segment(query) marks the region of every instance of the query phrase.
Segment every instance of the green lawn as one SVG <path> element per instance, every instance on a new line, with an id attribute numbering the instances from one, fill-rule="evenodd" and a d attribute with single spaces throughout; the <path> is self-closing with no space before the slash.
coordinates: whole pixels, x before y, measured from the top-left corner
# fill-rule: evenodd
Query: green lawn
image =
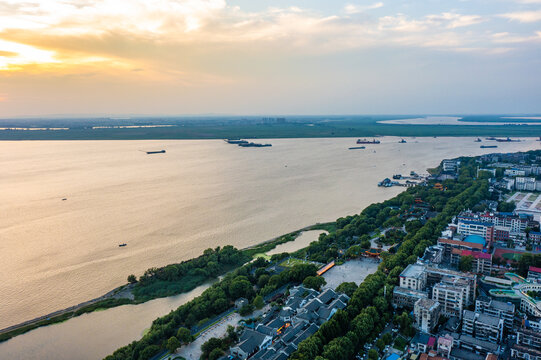
<path id="1" fill-rule="evenodd" d="M 267 253 L 258 253 L 252 256 L 254 257 L 252 258 L 256 259 L 260 257 L 264 258 L 266 260 L 270 260 L 271 258 L 271 256 L 266 254 Z"/>
<path id="2" fill-rule="evenodd" d="M 290 258 L 285 260 L 281 263 L 280 262 L 280 266 L 285 267 L 291 267 L 300 264 L 309 264 L 312 262 L 304 260 L 295 258 Z"/>

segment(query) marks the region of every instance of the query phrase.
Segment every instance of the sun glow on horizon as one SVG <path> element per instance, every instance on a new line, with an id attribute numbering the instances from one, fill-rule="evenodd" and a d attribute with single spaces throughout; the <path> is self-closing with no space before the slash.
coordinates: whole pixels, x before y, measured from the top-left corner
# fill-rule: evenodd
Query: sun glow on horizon
<path id="1" fill-rule="evenodd" d="M 393 112 L 414 112 L 409 103 L 424 107 L 426 97 L 438 95 L 444 103 L 448 94 L 425 90 L 440 86 L 442 81 L 452 85 L 454 100 L 449 97 L 449 106 L 457 102 L 474 104 L 468 97 L 477 97 L 483 102 L 483 92 L 499 91 L 499 104 L 516 102 L 516 98 L 509 96 L 508 84 L 525 89 L 519 82 L 532 82 L 541 67 L 541 5 L 540 1 L 512 0 L 488 5 L 480 0 L 437 2 L 422 0 L 415 2 L 357 1 L 345 0 L 330 2 L 323 0 L 288 4 L 242 0 L 24 0 L 0 0 L 0 90 L 5 93 L 1 115 L 19 112 L 17 108 L 29 94 L 38 91 L 45 96 L 34 95 L 36 112 L 53 102 L 70 112 L 77 112 L 77 102 L 68 105 L 63 99 L 66 95 L 86 91 L 79 104 L 86 107 L 90 98 L 110 111 L 123 102 L 127 108 L 137 84 L 140 98 L 146 100 L 153 96 L 159 83 L 160 103 L 174 112 L 238 112 L 249 103 L 256 112 L 263 106 L 275 110 L 278 94 L 284 94 L 281 104 L 289 103 L 282 111 L 300 111 L 307 107 L 325 105 L 329 98 L 339 99 L 346 112 L 371 112 L 373 106 L 383 106 L 382 96 L 391 93 L 404 98 L 403 104 Z M 519 92 L 533 106 L 538 103 L 530 98 L 539 85 L 531 85 L 530 91 Z M 103 82 L 109 83 L 112 94 L 106 97 Z M 416 91 L 409 92 L 412 83 Z"/>

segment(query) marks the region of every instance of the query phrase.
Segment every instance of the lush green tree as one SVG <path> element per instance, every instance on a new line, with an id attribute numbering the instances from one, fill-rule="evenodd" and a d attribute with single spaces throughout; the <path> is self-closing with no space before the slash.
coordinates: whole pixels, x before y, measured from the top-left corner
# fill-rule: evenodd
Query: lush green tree
<path id="1" fill-rule="evenodd" d="M 241 316 L 245 316 L 251 314 L 254 310 L 254 305 L 250 304 L 247 304 L 238 310 L 238 312 Z"/>
<path id="2" fill-rule="evenodd" d="M 463 256 L 460 258 L 459 265 L 459 270 L 464 272 L 469 271 L 467 272 L 471 272 L 473 267 L 473 256 L 469 255 L 467 256 Z"/>
<path id="3" fill-rule="evenodd" d="M 351 297 L 357 288 L 357 286 L 355 282 L 342 282 L 336 289 L 336 291 L 339 292 L 343 293 Z"/>
<path id="4" fill-rule="evenodd" d="M 208 356 L 208 359 L 211 360 L 216 360 L 223 356 L 225 352 L 224 351 L 224 350 L 220 348 L 216 348 L 212 350 Z"/>
<path id="5" fill-rule="evenodd" d="M 232 297 L 236 299 L 243 297 L 248 298 L 250 298 L 253 293 L 253 289 L 252 285 L 248 280 L 240 279 L 236 279 L 230 284 L 229 288 L 229 292 Z"/>
<path id="6" fill-rule="evenodd" d="M 263 308 L 264 304 L 263 296 L 259 295 L 254 298 L 253 304 L 257 310 Z"/>
<path id="7" fill-rule="evenodd" d="M 304 279 L 303 284 L 305 287 L 317 290 L 319 291 L 321 287 L 322 286 L 326 284 L 326 280 L 323 277 L 319 276 L 309 276 Z"/>
<path id="8" fill-rule="evenodd" d="M 268 274 L 261 274 L 263 275 L 259 276 L 257 284 L 258 288 L 262 288 L 266 286 L 269 281 L 270 277 Z"/>
<path id="9" fill-rule="evenodd" d="M 174 353 L 181 345 L 181 343 L 174 335 L 167 340 L 167 344 L 166 347 L 169 352 Z"/>
<path id="10" fill-rule="evenodd" d="M 385 333 L 382 337 L 382 338 L 386 345 L 387 345 L 391 344 L 392 340 L 392 335 L 389 333 Z"/>
<path id="11" fill-rule="evenodd" d="M 383 350 L 385 347 L 385 343 L 383 339 L 381 338 L 379 338 L 376 342 L 376 346 L 381 350 L 379 351 L 383 351 Z"/>
<path id="12" fill-rule="evenodd" d="M 498 211 L 503 212 L 512 212 L 515 210 L 516 206 L 517 205 L 513 202 L 509 202 L 503 201 L 498 204 Z"/>
<path id="13" fill-rule="evenodd" d="M 192 340 L 193 342 L 193 337 L 191 334 L 190 330 L 184 327 L 180 327 L 177 332 L 177 338 L 184 343 L 190 343 Z"/>
<path id="14" fill-rule="evenodd" d="M 377 360 L 379 358 L 378 353 L 375 349 L 370 349 L 368 352 L 368 358 L 371 360 Z"/>
<path id="15" fill-rule="evenodd" d="M 129 275 L 127 279 L 128 283 L 132 284 L 137 283 L 137 279 L 136 279 L 135 275 L 131 274 L 132 275 Z"/>

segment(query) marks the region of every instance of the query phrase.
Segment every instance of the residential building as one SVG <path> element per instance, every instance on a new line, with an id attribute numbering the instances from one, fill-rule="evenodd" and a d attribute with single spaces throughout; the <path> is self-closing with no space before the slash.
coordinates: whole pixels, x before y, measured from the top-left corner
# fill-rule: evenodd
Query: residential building
<path id="1" fill-rule="evenodd" d="M 476 235 L 483 238 L 486 241 L 481 245 L 485 246 L 486 242 L 491 243 L 493 240 L 494 226 L 491 222 L 479 221 L 466 220 L 458 219 L 458 225 L 457 232 L 465 236 Z M 471 242 L 477 242 L 477 238 L 470 238 L 476 241 Z M 464 241 L 468 241 L 467 237 Z"/>
<path id="2" fill-rule="evenodd" d="M 417 264 L 410 264 L 404 269 L 400 275 L 400 287 L 421 291 L 426 287 L 426 265 L 415 263 Z"/>
<path id="3" fill-rule="evenodd" d="M 535 232 L 531 231 L 528 235 L 528 238 L 532 245 L 538 246 L 541 245 L 541 232 Z"/>
<path id="4" fill-rule="evenodd" d="M 466 250 L 471 250 L 482 251 L 484 247 L 483 248 L 483 244 L 463 241 L 445 238 L 439 238 L 437 242 L 439 246 L 443 247 L 443 257 L 446 261 L 450 261 L 451 255 L 453 249 Z"/>
<path id="5" fill-rule="evenodd" d="M 534 282 L 541 282 L 541 268 L 530 266 L 528 272 L 528 274 L 527 279 Z"/>
<path id="6" fill-rule="evenodd" d="M 439 264 L 442 263 L 444 250 L 444 247 L 439 245 L 434 245 L 425 249 L 425 252 L 422 259 L 423 263 Z"/>
<path id="7" fill-rule="evenodd" d="M 500 343 L 503 336 L 504 320 L 498 317 L 491 316 L 487 314 L 479 313 L 467 310 L 464 310 L 462 320 L 463 321 L 462 328 L 462 333 L 476 338 L 476 339 L 488 341 L 495 343 Z"/>
<path id="8" fill-rule="evenodd" d="M 393 289 L 393 306 L 396 308 L 400 308 L 413 309 L 416 302 L 420 299 L 424 299 L 428 298 L 428 292 L 415 290 L 397 286 Z"/>
<path id="9" fill-rule="evenodd" d="M 535 191 L 536 191 L 536 179 L 533 177 L 516 177 L 515 180 L 515 186 L 516 190 Z"/>
<path id="10" fill-rule="evenodd" d="M 475 313 L 482 313 L 503 319 L 504 323 L 504 327 L 509 331 L 513 328 L 513 322 L 515 311 L 515 304 L 508 302 L 504 302 L 492 299 L 485 296 L 480 296 L 476 299 L 475 308 Z"/>
<path id="11" fill-rule="evenodd" d="M 452 349 L 453 345 L 453 338 L 451 335 L 447 334 L 445 336 L 441 336 L 438 338 L 437 345 L 437 350 L 438 354 L 444 357 L 449 357 L 449 355 Z"/>
<path id="12" fill-rule="evenodd" d="M 440 305 L 437 301 L 430 299 L 426 298 L 422 298 L 417 301 L 414 306 L 414 310 L 415 324 L 419 330 L 428 333 L 432 332 L 432 331 L 437 324 L 440 316 Z"/>
<path id="13" fill-rule="evenodd" d="M 465 250 L 453 249 L 451 256 L 451 264 L 458 266 L 461 257 L 470 256 L 473 258 L 472 265 L 472 272 L 480 274 L 489 275 L 491 274 L 492 266 L 492 255 L 487 253 L 477 251 Z"/>
<path id="14" fill-rule="evenodd" d="M 464 301 L 467 297 L 468 286 L 453 285 L 442 282 L 435 285 L 432 289 L 432 299 L 438 302 L 441 306 L 441 314 L 449 317 L 454 316 L 461 318 L 463 310 L 466 305 Z"/>
<path id="15" fill-rule="evenodd" d="M 520 176 L 524 176 L 526 175 L 526 171 L 522 169 L 512 168 L 510 169 L 506 169 L 504 172 L 504 176 L 513 176 L 511 177 Z"/>
<path id="16" fill-rule="evenodd" d="M 465 306 L 470 306 L 468 305 L 474 304 L 475 299 L 475 295 L 477 287 L 477 277 L 475 274 L 465 273 L 453 270 L 428 266 L 426 271 L 427 277 L 427 287 L 430 288 L 436 284 L 443 281 L 445 277 L 446 278 L 453 278 L 460 279 L 464 280 L 464 284 L 467 284 L 467 288 L 464 292 L 467 294 L 467 298 L 465 300 Z M 461 309 L 459 318 L 462 312 Z M 439 303 L 443 306 L 443 304 Z"/>
<path id="17" fill-rule="evenodd" d="M 458 170 L 460 165 L 460 161 L 455 159 L 451 160 L 447 159 L 442 161 L 442 168 L 443 172 L 449 172 L 456 173 Z"/>
<path id="18" fill-rule="evenodd" d="M 541 360 L 541 332 L 523 328 L 517 331 L 517 339 L 516 344 L 513 344 L 511 348 L 511 357 L 514 359 Z"/>

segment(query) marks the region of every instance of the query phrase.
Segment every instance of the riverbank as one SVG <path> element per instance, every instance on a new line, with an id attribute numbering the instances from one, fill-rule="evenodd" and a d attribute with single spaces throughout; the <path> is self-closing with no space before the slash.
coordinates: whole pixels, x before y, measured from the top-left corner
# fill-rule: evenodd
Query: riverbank
<path id="1" fill-rule="evenodd" d="M 307 138 L 360 137 L 385 136 L 461 136 L 465 137 L 476 136 L 508 136 L 515 137 L 541 133 L 540 120 L 521 120 L 497 115 L 485 116 L 465 116 L 452 123 L 441 124 L 440 118 L 449 119 L 444 116 L 421 117 L 413 116 L 354 116 L 292 116 L 275 123 L 262 123 L 261 118 L 249 117 L 240 123 L 238 119 L 218 117 L 195 121 L 187 119 L 131 119 L 139 124 L 132 127 L 118 126 L 118 122 L 112 119 L 79 119 L 80 123 L 76 126 L 66 127 L 61 130 L 38 130 L 58 127 L 58 119 L 33 119 L 32 125 L 39 124 L 39 127 L 22 128 L 14 123 L 9 130 L 0 130 L 0 140 L 139 140 L 162 139 L 211 139 L 244 138 L 248 139 Z M 0 124 L 8 125 L 10 120 L 0 120 Z M 142 121 L 146 124 L 140 127 Z M 126 119 L 122 122 L 126 126 Z"/>
<path id="2" fill-rule="evenodd" d="M 188 292 L 208 281 L 214 279 L 205 279 L 188 288 L 184 291 L 164 296 L 156 296 L 147 298 L 143 300 L 135 299 L 132 291 L 137 284 L 127 284 L 120 286 L 101 296 L 67 308 L 17 324 L 8 327 L 0 330 L 0 342 L 2 342 L 40 327 L 59 323 L 84 314 L 124 305 L 134 305 L 144 303 L 159 298 L 173 296 Z M 295 241 L 298 236 L 306 231 L 322 230 L 326 232 L 332 231 L 335 227 L 335 223 L 317 223 L 283 235 L 267 240 L 255 245 L 247 247 L 241 250 L 244 253 L 253 258 L 260 254 L 266 253 L 285 243 Z"/>

